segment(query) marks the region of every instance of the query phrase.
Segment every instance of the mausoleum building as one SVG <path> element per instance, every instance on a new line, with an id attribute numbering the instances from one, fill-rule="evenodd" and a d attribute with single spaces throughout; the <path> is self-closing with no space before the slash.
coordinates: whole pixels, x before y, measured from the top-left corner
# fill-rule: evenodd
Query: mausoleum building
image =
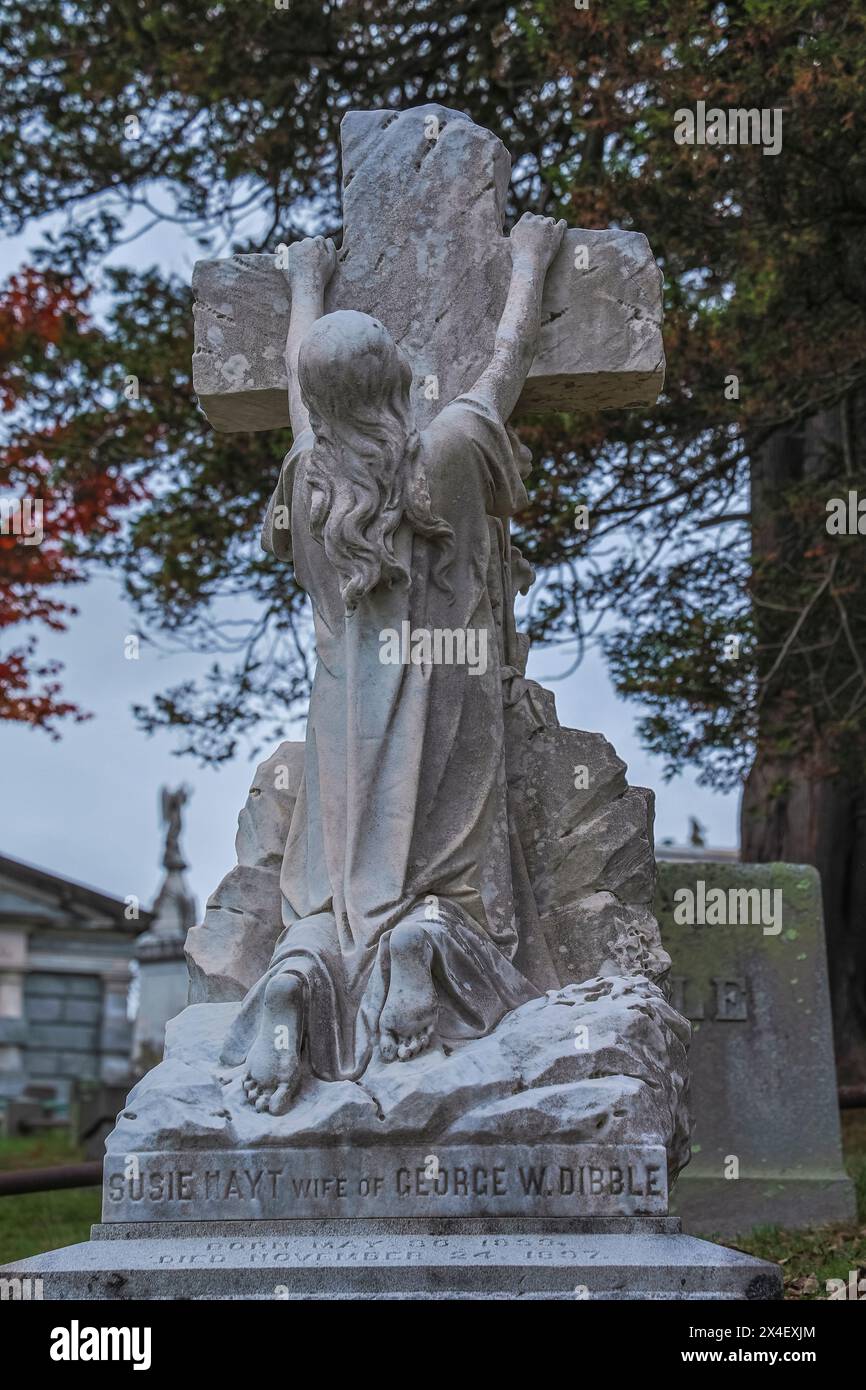
<path id="1" fill-rule="evenodd" d="M 60 1107 L 67 1105 L 76 1078 L 111 1084 L 129 1079 L 132 1029 L 127 1006 L 136 937 L 148 927 L 152 914 L 131 904 L 48 871 L 5 856 L 0 856 L 0 1107 L 33 1084 L 54 1086 Z"/>

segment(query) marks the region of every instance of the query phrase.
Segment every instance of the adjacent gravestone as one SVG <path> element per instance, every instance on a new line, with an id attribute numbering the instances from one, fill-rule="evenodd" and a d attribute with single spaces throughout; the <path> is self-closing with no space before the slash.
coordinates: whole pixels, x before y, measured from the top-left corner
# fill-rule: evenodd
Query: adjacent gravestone
<path id="1" fill-rule="evenodd" d="M 762 1225 L 798 1228 L 851 1220 L 856 1210 L 853 1186 L 843 1168 L 819 877 L 812 867 L 782 864 L 758 865 L 693 861 L 660 863 L 656 908 L 665 945 L 672 959 L 671 1001 L 693 1024 L 690 1061 L 693 1120 L 692 1159 L 679 1184 L 673 1205 L 690 1231 L 731 1236 Z"/>
<path id="2" fill-rule="evenodd" d="M 70 1109 L 70 1126 L 75 1142 L 82 1149 L 86 1160 L 101 1161 L 105 1152 L 105 1140 L 114 1127 L 118 1113 L 125 1103 L 129 1088 L 129 1083 L 123 1086 L 109 1086 L 99 1082 L 85 1081 L 76 1084 Z"/>

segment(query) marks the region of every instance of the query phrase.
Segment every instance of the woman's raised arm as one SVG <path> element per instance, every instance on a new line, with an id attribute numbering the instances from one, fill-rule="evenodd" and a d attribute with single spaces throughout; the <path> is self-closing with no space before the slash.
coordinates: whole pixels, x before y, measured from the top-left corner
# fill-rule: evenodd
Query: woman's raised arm
<path id="1" fill-rule="evenodd" d="M 336 250 L 330 239 L 317 236 L 290 245 L 288 252 L 288 264 L 283 272 L 290 284 L 290 318 L 285 353 L 288 383 L 290 421 L 295 439 L 310 426 L 309 415 L 303 402 L 298 382 L 298 359 L 301 342 L 312 324 L 323 315 L 324 292 L 336 266 Z"/>
<path id="2" fill-rule="evenodd" d="M 513 229 L 509 239 L 512 251 L 512 274 L 507 298 L 497 331 L 491 360 L 472 388 L 472 394 L 481 396 L 490 402 L 503 424 L 509 419 L 520 395 L 536 351 L 540 322 L 541 300 L 547 268 L 559 249 L 565 225 L 565 221 L 525 213 Z"/>

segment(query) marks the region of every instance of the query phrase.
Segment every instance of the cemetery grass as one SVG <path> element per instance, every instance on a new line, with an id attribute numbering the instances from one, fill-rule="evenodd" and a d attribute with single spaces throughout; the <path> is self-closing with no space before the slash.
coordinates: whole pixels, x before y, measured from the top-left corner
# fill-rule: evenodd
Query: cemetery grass
<path id="1" fill-rule="evenodd" d="M 858 1269 L 860 1278 L 866 1277 L 866 1109 L 842 1112 L 842 1136 L 846 1170 L 854 1182 L 857 1196 L 857 1218 L 853 1224 L 829 1226 L 803 1231 L 788 1231 L 773 1227 L 756 1228 L 746 1236 L 723 1242 L 731 1247 L 780 1264 L 782 1268 L 786 1300 L 814 1300 L 827 1298 L 826 1281 L 833 1278 L 848 1280 L 850 1271 Z"/>
<path id="2" fill-rule="evenodd" d="M 91 1225 L 100 1219 L 101 1195 L 98 1187 L 0 1197 L 0 1265 L 51 1249 L 88 1240 Z M 31 1137 L 0 1138 L 0 1170 L 5 1172 L 85 1161 L 83 1151 L 72 1142 L 65 1130 L 55 1130 Z"/>

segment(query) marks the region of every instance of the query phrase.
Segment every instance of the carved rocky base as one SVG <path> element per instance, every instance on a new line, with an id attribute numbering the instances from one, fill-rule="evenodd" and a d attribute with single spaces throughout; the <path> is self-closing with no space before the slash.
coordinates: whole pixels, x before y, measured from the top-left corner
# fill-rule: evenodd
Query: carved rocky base
<path id="1" fill-rule="evenodd" d="M 223 1223 L 181 1222 L 93 1227 L 93 1240 L 16 1263 L 0 1271 L 5 1279 L 40 1280 L 43 1298 L 62 1300 L 222 1300 L 255 1301 L 330 1299 L 507 1300 L 720 1300 L 781 1298 L 782 1282 L 779 1267 L 680 1233 L 676 1219 L 645 1217 L 575 1221 L 367 1221 Z"/>
<path id="2" fill-rule="evenodd" d="M 671 1182 L 688 1159 L 688 1120 L 685 1092 L 689 1025 L 670 1007 L 661 989 L 643 976 L 610 975 L 552 990 L 509 1013 L 489 1036 L 457 1045 L 447 1053 L 441 1046 L 407 1062 L 384 1063 L 376 1056 L 358 1082 L 321 1082 L 309 1076 L 287 1115 L 258 1112 L 246 1101 L 241 1083 L 244 1068 L 226 1069 L 218 1063 L 222 1040 L 240 1005 L 233 1003 L 191 1005 L 167 1027 L 165 1060 L 135 1086 L 107 1144 L 108 1158 L 126 1161 L 130 1155 L 196 1155 L 205 1152 L 347 1147 L 363 1149 L 411 1143 L 425 1157 L 444 1145 L 522 1146 L 599 1144 L 665 1151 Z"/>

